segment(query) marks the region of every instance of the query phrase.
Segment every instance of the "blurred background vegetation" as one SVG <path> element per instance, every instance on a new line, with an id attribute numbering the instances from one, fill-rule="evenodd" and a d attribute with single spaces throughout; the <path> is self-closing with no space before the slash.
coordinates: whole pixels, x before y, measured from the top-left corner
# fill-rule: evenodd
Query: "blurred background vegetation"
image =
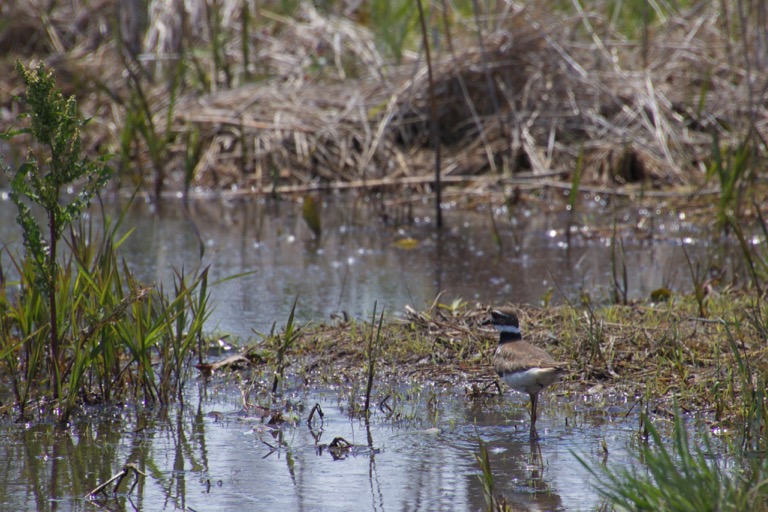
<path id="1" fill-rule="evenodd" d="M 256 193 L 371 184 L 408 186 L 418 191 L 430 191 L 431 165 L 429 91 L 417 4 L 412 0 L 334 1 L 176 0 L 14 1 L 0 5 L 0 130 L 16 118 L 22 85 L 11 69 L 16 58 L 29 65 L 42 61 L 55 71 L 66 96 L 75 93 L 89 122 L 86 151 L 115 153 L 115 187 L 141 187 L 149 193 L 214 189 Z M 433 65 L 438 124 L 444 149 L 442 175 L 449 185 L 481 187 L 518 177 L 569 182 L 580 160 L 579 182 L 615 186 L 713 188 L 723 190 L 727 202 L 760 180 L 765 154 L 768 27 L 768 9 L 761 0 L 690 1 L 686 0 L 519 1 L 423 0 Z M 14 148 L 5 148 L 11 162 L 20 159 Z"/>

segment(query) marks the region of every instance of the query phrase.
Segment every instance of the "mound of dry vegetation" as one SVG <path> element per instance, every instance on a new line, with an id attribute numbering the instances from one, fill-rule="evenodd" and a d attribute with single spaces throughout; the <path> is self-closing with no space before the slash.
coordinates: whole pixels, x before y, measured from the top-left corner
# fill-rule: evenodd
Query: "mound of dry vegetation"
<path id="1" fill-rule="evenodd" d="M 406 185 L 419 191 L 431 191 L 435 153 L 431 143 L 431 91 L 434 95 L 442 152 L 442 181 L 476 189 L 500 182 L 579 180 L 604 185 L 635 183 L 660 187 L 701 183 L 710 166 L 747 145 L 754 176 L 765 153 L 768 76 L 764 57 L 768 42 L 768 10 L 762 1 L 693 2 L 683 9 L 655 2 L 634 13 L 612 2 L 496 2 L 485 12 L 471 12 L 471 5 L 432 4 L 426 15 L 432 53 L 432 88 L 414 7 L 383 20 L 380 3 L 330 2 L 322 12 L 306 2 L 290 9 L 280 3 L 245 0 L 129 1 L 102 0 L 95 2 L 5 2 L 0 8 L 0 25 L 2 130 L 14 121 L 21 85 L 10 70 L 14 60 L 43 61 L 54 69 L 66 92 L 77 95 L 91 121 L 91 145 L 116 152 L 123 182 L 154 183 L 154 189 L 202 187 L 253 193 Z"/>

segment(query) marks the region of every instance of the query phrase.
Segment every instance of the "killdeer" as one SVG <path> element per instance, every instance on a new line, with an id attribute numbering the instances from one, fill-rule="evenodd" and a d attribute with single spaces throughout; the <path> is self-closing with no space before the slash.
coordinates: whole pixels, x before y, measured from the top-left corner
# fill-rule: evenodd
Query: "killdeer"
<path id="1" fill-rule="evenodd" d="M 493 365 L 496 372 L 506 383 L 510 388 L 526 393 L 530 396 L 531 404 L 531 423 L 530 436 L 532 440 L 539 439 L 535 427 L 537 411 L 538 394 L 545 388 L 559 379 L 566 372 L 566 365 L 556 361 L 543 349 L 523 341 L 517 315 L 509 308 L 499 308 L 491 311 L 491 319 L 485 324 L 491 324 L 500 332 L 499 344 L 493 356 Z"/>

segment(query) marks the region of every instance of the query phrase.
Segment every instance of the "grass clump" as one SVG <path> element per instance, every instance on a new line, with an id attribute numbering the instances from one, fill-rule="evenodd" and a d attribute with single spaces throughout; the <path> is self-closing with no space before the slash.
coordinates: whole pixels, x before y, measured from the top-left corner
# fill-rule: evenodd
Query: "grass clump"
<path id="1" fill-rule="evenodd" d="M 639 448 L 637 465 L 632 468 L 617 468 L 601 466 L 597 469 L 580 457 L 576 456 L 581 464 L 598 479 L 597 489 L 613 509 L 628 510 L 721 511 L 766 510 L 768 506 L 768 488 L 764 479 L 765 468 L 761 466 L 741 472 L 727 468 L 725 462 L 711 457 L 712 449 L 710 438 L 704 435 L 701 447 L 690 440 L 680 411 L 675 414 L 671 442 L 666 443 L 661 434 L 648 417 L 644 417 L 644 426 L 650 437 L 650 443 Z"/>
<path id="2" fill-rule="evenodd" d="M 5 139 L 21 133 L 30 133 L 41 147 L 46 156 L 40 159 L 30 147 L 26 160 L 11 176 L 11 198 L 19 210 L 17 221 L 22 228 L 24 249 L 33 269 L 33 285 L 47 300 L 49 319 L 47 328 L 49 341 L 48 367 L 54 400 L 60 395 L 62 365 L 57 310 L 58 274 L 57 247 L 65 229 L 87 209 L 94 196 L 104 185 L 112 174 L 103 157 L 96 162 L 90 161 L 82 155 L 81 127 L 86 123 L 80 118 L 75 97 L 66 98 L 56 86 L 53 74 L 41 64 L 34 70 L 28 69 L 18 60 L 15 68 L 26 84 L 26 102 L 31 110 L 22 117 L 30 117 L 30 126 L 17 131 L 3 134 Z M 74 199 L 68 203 L 62 203 L 62 191 L 77 184 L 80 179 L 85 181 Z M 47 230 L 40 224 L 29 206 L 30 202 L 43 208 L 47 222 Z"/>
<path id="3" fill-rule="evenodd" d="M 188 276 L 176 273 L 173 296 L 166 296 L 161 288 L 147 287 L 138 281 L 116 252 L 129 234 L 119 237 L 120 223 L 105 217 L 102 236 L 94 233 L 92 221 L 79 220 L 111 175 L 104 156 L 93 162 L 82 156 L 80 131 L 85 122 L 80 118 L 75 98 L 65 99 L 55 84 L 54 75 L 42 65 L 31 71 L 18 62 L 16 68 L 26 83 L 29 126 L 3 133 L 5 139 L 27 133 L 37 145 L 29 149 L 27 159 L 15 172 L 7 171 L 11 178 L 11 197 L 18 208 L 25 252 L 23 258 L 10 255 L 11 267 L 19 282 L 9 282 L 0 267 L 2 290 L 0 297 L 0 358 L 7 368 L 20 420 L 29 420 L 33 402 L 41 416 L 52 414 L 64 426 L 78 404 L 110 401 L 120 397 L 142 398 L 146 401 L 166 403 L 179 397 L 188 371 L 187 359 L 201 338 L 203 324 L 208 315 L 207 270 Z M 37 220 L 41 214 L 47 219 L 47 233 Z M 63 192 L 78 191 L 69 202 Z M 66 251 L 58 251 L 62 239 L 66 244 Z"/>
<path id="4" fill-rule="evenodd" d="M 275 369 L 272 388 L 272 393 L 277 394 L 279 383 L 282 382 L 287 362 L 286 357 L 288 350 L 292 347 L 299 335 L 301 327 L 295 323 L 295 312 L 298 301 L 298 297 L 296 297 L 291 308 L 288 320 L 285 326 L 282 337 L 276 336 L 270 337 L 277 343 Z"/>

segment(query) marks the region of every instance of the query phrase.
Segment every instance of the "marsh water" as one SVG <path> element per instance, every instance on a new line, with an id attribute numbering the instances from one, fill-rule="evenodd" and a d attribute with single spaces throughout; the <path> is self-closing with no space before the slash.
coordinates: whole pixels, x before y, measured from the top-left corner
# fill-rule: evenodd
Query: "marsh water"
<path id="1" fill-rule="evenodd" d="M 485 404 L 465 399 L 464 390 L 404 382 L 374 389 L 378 401 L 391 394 L 396 417 L 379 410 L 368 425 L 347 412 L 359 395 L 356 388 L 288 386 L 280 400 L 289 421 L 275 429 L 243 409 L 238 383 L 204 382 L 196 377 L 189 383 L 185 405 L 159 411 L 126 406 L 94 411 L 92 420 L 79 419 L 65 432 L 47 424 L 0 426 L 0 510 L 93 510 L 84 496 L 131 461 L 145 474 L 129 496 L 130 475 L 116 498 L 105 502 L 108 510 L 481 510 L 485 507 L 477 460 L 480 439 L 488 448 L 497 492 L 506 496 L 516 510 L 595 510 L 601 501 L 577 455 L 592 464 L 627 464 L 637 425 L 633 397 L 607 395 L 600 389 L 585 397 L 565 396 L 554 387 L 542 400 L 538 425 L 541 441 L 528 442 L 526 398 L 513 392 Z M 446 305 L 458 300 L 487 304 L 561 302 L 588 294 L 594 301 L 609 297 L 624 265 L 628 298 L 646 297 L 656 288 L 667 287 L 674 293 L 688 293 L 691 280 L 686 254 L 698 262 L 717 257 L 681 213 L 617 208 L 602 197 L 584 196 L 579 215 L 542 203 L 469 213 L 445 208 L 445 229 L 436 234 L 430 205 L 407 208 L 372 199 L 325 198 L 321 207 L 322 233 L 316 238 L 303 219 L 299 202 L 214 199 L 191 203 L 188 210 L 170 202 L 159 212 L 139 203 L 130 209 L 123 229 L 136 228 L 121 251 L 135 273 L 146 282 L 170 283 L 173 269 L 210 267 L 212 300 L 216 307 L 208 324 L 208 332 L 229 333 L 245 342 L 284 324 L 295 298 L 300 321 L 325 322 L 336 312 L 367 319 L 376 304 L 390 315 L 400 315 L 406 305 L 424 309 L 437 298 Z M 17 251 L 21 240 L 12 203 L 0 200 L 0 237 L 8 250 Z M 321 422 L 306 423 L 309 411 L 317 403 L 325 414 Z M 351 445 L 340 453 L 329 446 L 336 437 Z"/>
<path id="2" fill-rule="evenodd" d="M 590 474 L 575 460 L 574 452 L 594 463 L 626 463 L 626 449 L 635 425 L 624 418 L 627 409 L 618 405 L 597 415 L 587 402 L 557 408 L 547 399 L 539 425 L 541 441 L 531 444 L 527 435 L 525 402 L 516 397 L 490 404 L 471 404 L 460 394 L 423 386 L 389 402 L 404 415 L 398 420 L 387 420 L 382 413 L 374 414 L 370 425 L 347 414 L 346 390 L 332 389 L 291 392 L 284 398 L 294 406 L 295 421 L 273 430 L 257 418 L 242 413 L 240 395 L 235 391 L 206 391 L 195 385 L 186 406 L 160 411 L 113 410 L 110 415 L 102 411 L 90 422 L 76 422 L 71 429 L 62 432 L 49 425 L 7 426 L 2 429 L 0 510 L 95 510 L 84 496 L 131 461 L 145 474 L 130 495 L 125 496 L 134 478 L 127 477 L 116 500 L 110 496 L 98 501 L 111 510 L 303 510 L 314 511 L 391 510 L 482 510 L 484 501 L 475 454 L 479 453 L 479 438 L 488 446 L 497 489 L 519 510 L 592 510 L 600 503 L 590 487 Z M 309 408 L 319 403 L 324 413 L 322 423 L 315 418 L 311 427 L 305 423 Z M 339 453 L 328 447 L 337 437 L 354 446 Z M 610 454 L 604 455 L 601 443 L 605 442 Z"/>
<path id="3" fill-rule="evenodd" d="M 226 332 L 246 340 L 286 322 L 293 301 L 298 297 L 297 316 L 300 321 L 326 322 L 331 314 L 346 313 L 352 317 L 368 318 L 375 303 L 389 315 L 401 315 L 406 304 L 418 309 L 428 306 L 440 295 L 440 302 L 449 304 L 458 299 L 486 304 L 513 303 L 541 304 L 545 299 L 555 303 L 580 300 L 583 294 L 593 301 L 610 300 L 615 279 L 623 287 L 622 267 L 626 268 L 627 298 L 647 298 L 652 291 L 665 286 L 675 293 L 690 293 L 692 278 L 685 258 L 708 255 L 701 267 L 706 268 L 724 258 L 682 214 L 659 209 L 619 209 L 602 196 L 585 196 L 579 212 L 573 216 L 561 206 L 545 201 L 525 204 L 513 209 L 502 208 L 491 211 L 472 212 L 444 209 L 445 228 L 436 232 L 430 203 L 411 209 L 388 205 L 383 200 L 326 198 L 321 209 L 322 233 L 316 238 L 303 219 L 301 204 L 293 201 L 237 200 L 210 199 L 191 203 L 186 210 L 180 201 L 167 203 L 159 213 L 146 204 L 134 204 L 122 225 L 136 230 L 123 244 L 121 254 L 144 283 L 171 283 L 174 269 L 188 272 L 210 265 L 210 282 L 226 280 L 210 289 L 216 307 L 208 323 L 209 331 Z M 14 221 L 16 208 L 7 200 L 0 202 L 0 239 L 11 251 L 20 246 L 21 233 Z M 115 219 L 121 210 L 113 205 L 108 212 Z M 621 250 L 611 250 L 614 237 L 621 245 Z M 94 207 L 93 220 L 98 223 L 101 213 Z M 247 274 L 231 281 L 226 277 Z"/>

